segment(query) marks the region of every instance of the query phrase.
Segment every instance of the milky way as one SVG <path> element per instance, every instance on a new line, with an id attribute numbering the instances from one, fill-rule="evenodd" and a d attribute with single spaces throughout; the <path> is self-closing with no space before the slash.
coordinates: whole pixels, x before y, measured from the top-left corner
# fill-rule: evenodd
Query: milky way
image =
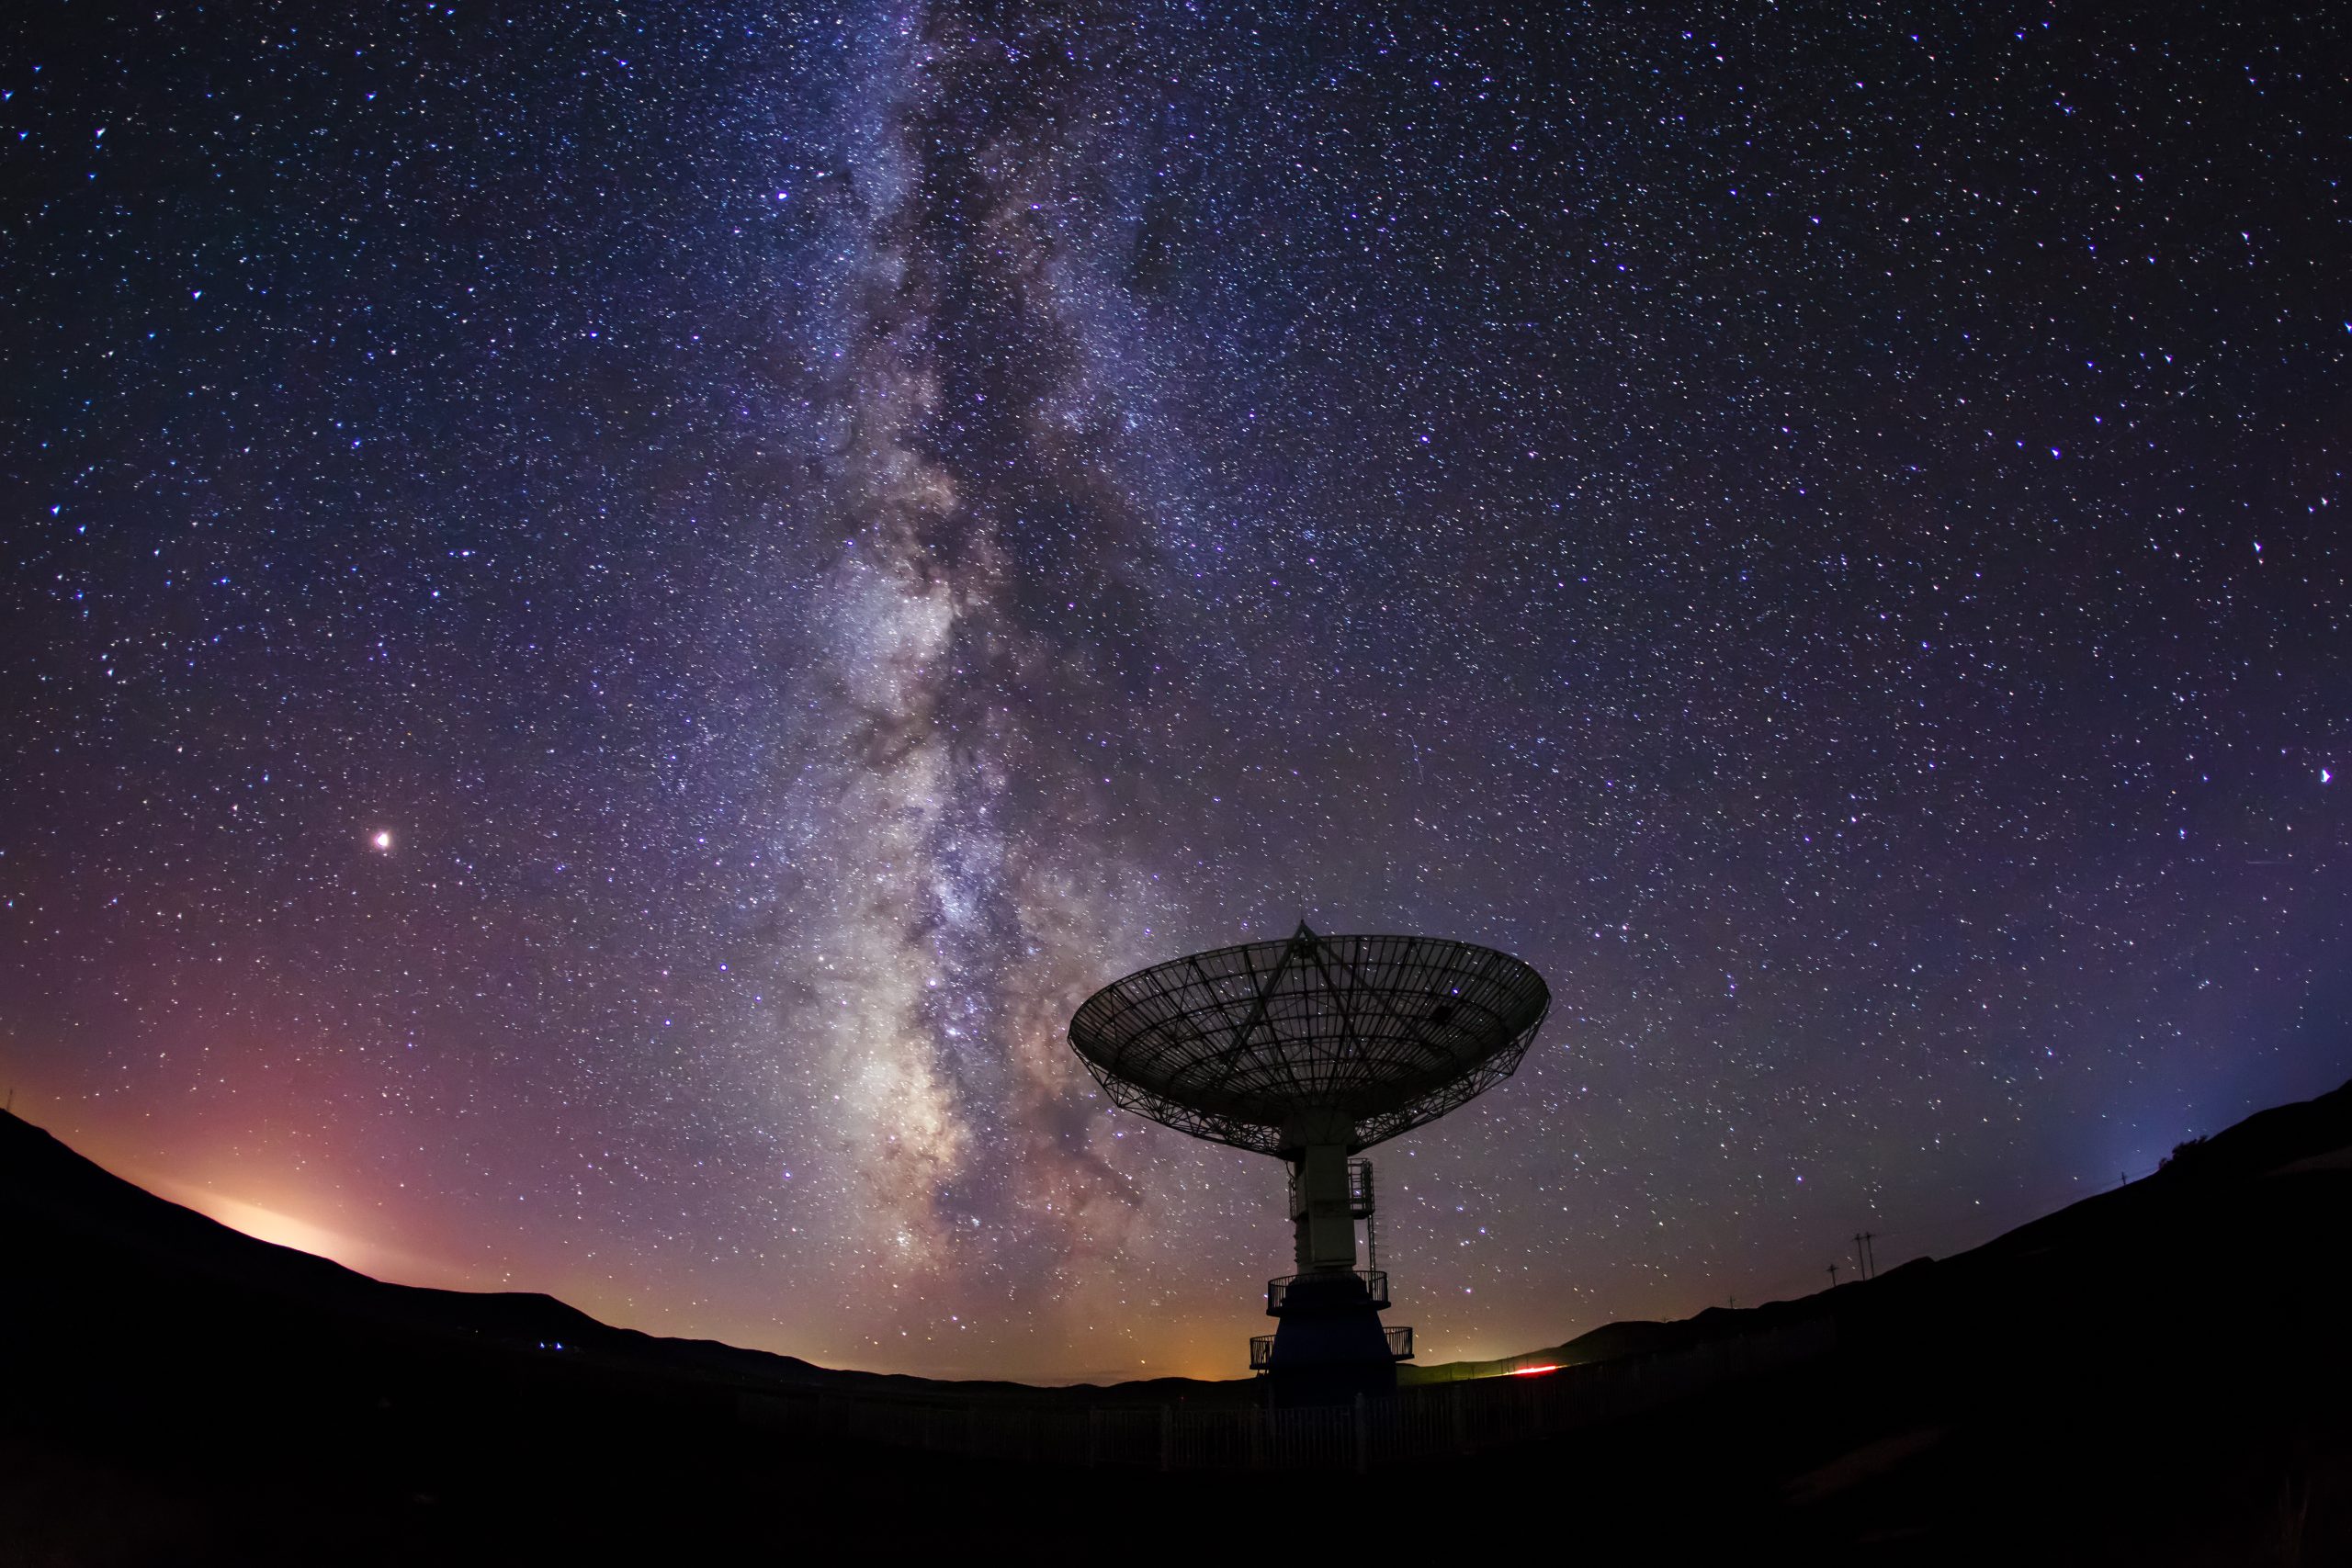
<path id="1" fill-rule="evenodd" d="M 2152 1165 L 2177 1140 L 2352 1073 L 2344 956 L 2352 676 L 2343 475 L 2352 344 L 2346 39 L 2324 9 L 2165 20 L 2040 6 L 1861 16 L 1808 5 L 1681 15 L 1080 6 L 636 11 L 458 5 L 210 17 L 35 6 L 0 49 L 0 449 L 8 480 L 0 644 L 0 1070 L 23 1113 L 162 1192 L 399 1279 L 552 1292 L 614 1320 L 894 1371 L 1049 1377 L 1238 1372 L 1255 1288 L 1288 1257 L 1275 1168 L 1113 1113 L 1063 1041 L 1076 1002 L 1132 966 L 1291 927 L 1423 931 L 1498 944 L 1538 965 L 1558 1005 L 1517 1078 L 1376 1155 L 1397 1311 L 1432 1359 L 1532 1348 L 1604 1321 L 1807 1290 L 1870 1229 L 1883 1257 L 1948 1251 Z"/>
<path id="2" fill-rule="evenodd" d="M 1112 1228 L 1126 1192 L 1088 1145 L 1102 1130 L 1079 1101 L 1059 1024 L 1115 936 L 1128 952 L 1154 900 L 1131 822 L 1150 760 L 1133 736 L 1153 726 L 1167 683 L 1140 663 L 1158 644 L 1152 519 L 1131 499 L 1137 395 L 1119 376 L 1143 332 L 1117 276 L 1127 251 L 1116 199 L 1136 137 L 1094 127 L 1120 107 L 1090 86 L 1135 67 L 1134 31 L 1033 10 L 1004 30 L 952 12 L 910 18 L 881 34 L 859 95 L 879 122 L 825 201 L 848 267 L 838 288 L 837 358 L 820 367 L 834 424 L 810 496 L 820 538 L 840 547 L 816 585 L 800 666 L 816 718 L 778 753 L 779 809 L 790 831 L 790 941 L 812 972 L 776 1022 L 783 1038 L 825 1040 L 797 1087 L 837 1091 L 843 1211 L 876 1227 L 891 1261 L 922 1272 L 945 1259 L 1031 1269 L 1069 1246 L 1071 1219 Z M 964 1237 L 996 1222 L 1010 1238 Z"/>

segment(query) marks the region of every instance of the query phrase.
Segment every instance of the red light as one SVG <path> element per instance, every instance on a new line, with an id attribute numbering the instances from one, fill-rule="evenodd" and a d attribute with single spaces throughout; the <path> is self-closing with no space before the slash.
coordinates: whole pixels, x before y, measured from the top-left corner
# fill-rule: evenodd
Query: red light
<path id="1" fill-rule="evenodd" d="M 1544 1374 L 1553 1372 L 1562 1369 L 1558 1363 L 1513 1368 L 1505 1375 L 1517 1376 L 1524 1376 Z"/>

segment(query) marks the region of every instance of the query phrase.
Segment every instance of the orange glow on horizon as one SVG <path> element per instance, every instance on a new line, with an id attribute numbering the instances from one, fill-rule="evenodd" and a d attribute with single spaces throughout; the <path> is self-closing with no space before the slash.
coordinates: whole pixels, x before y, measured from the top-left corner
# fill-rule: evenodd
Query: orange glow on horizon
<path id="1" fill-rule="evenodd" d="M 363 1236 L 354 1235 L 258 1201 L 233 1197 L 192 1183 L 150 1179 L 149 1189 L 248 1236 L 324 1258 L 370 1277 L 390 1282 L 462 1290 L 490 1289 L 467 1270 L 438 1259 L 418 1256 Z"/>

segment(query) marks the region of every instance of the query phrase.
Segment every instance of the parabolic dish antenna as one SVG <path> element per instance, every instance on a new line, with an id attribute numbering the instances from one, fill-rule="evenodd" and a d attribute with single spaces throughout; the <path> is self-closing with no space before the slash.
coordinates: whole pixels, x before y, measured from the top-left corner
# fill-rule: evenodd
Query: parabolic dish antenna
<path id="1" fill-rule="evenodd" d="M 1315 1380 L 1334 1393 L 1394 1377 L 1394 1361 L 1410 1355 L 1410 1329 L 1382 1330 L 1376 1313 L 1388 1304 L 1385 1273 L 1355 1269 L 1357 1221 L 1371 1237 L 1374 1201 L 1371 1163 L 1348 1156 L 1449 1112 L 1511 1074 L 1550 1009 L 1549 988 L 1528 964 L 1472 943 L 1400 935 L 1320 936 L 1303 924 L 1286 940 L 1237 945 L 1162 963 L 1110 984 L 1080 1005 L 1069 1026 L 1070 1043 L 1116 1105 L 1195 1136 L 1279 1157 L 1289 1163 L 1298 1274 L 1268 1283 L 1268 1312 L 1281 1320 L 1276 1335 L 1252 1341 L 1252 1367 L 1302 1385 Z"/>

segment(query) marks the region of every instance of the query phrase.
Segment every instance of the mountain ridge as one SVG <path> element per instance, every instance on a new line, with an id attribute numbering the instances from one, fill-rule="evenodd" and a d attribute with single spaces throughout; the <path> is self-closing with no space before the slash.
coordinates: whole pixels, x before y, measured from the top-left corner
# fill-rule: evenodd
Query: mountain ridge
<path id="1" fill-rule="evenodd" d="M 459 1291 L 385 1281 L 325 1258 L 254 1237 L 110 1172 L 45 1130 L 10 1112 L 0 1112 L 0 1213 L 23 1214 L 28 1194 L 38 1190 L 51 1224 L 247 1289 L 274 1288 L 311 1303 L 393 1326 L 492 1337 L 519 1346 L 558 1342 L 651 1359 L 664 1364 L 786 1384 L 1100 1394 L 1207 1391 L 1246 1381 L 1148 1378 L 1102 1384 L 1032 1384 L 996 1379 L 956 1380 L 820 1366 L 800 1358 L 698 1337 L 664 1337 L 607 1324 L 547 1292 Z M 2184 1143 L 2152 1175 L 2120 1188 L 2089 1195 L 1947 1258 L 1917 1258 L 1837 1291 L 1872 1285 L 1910 1288 L 1928 1271 L 1967 1268 L 2064 1244 L 2170 1200 L 2186 1185 L 2285 1174 L 2299 1165 L 2321 1173 L 2352 1158 L 2352 1080 L 2310 1100 L 2267 1108 L 2215 1134 Z M 1835 1289 L 1737 1309 L 1712 1305 L 1684 1319 L 1612 1321 L 1558 1343 L 1488 1361 L 1441 1363 L 1419 1370 L 1415 1382 L 1438 1382 L 1539 1362 L 1572 1366 L 1630 1356 L 1668 1353 L 1713 1339 L 1827 1312 L 1837 1299 Z"/>

